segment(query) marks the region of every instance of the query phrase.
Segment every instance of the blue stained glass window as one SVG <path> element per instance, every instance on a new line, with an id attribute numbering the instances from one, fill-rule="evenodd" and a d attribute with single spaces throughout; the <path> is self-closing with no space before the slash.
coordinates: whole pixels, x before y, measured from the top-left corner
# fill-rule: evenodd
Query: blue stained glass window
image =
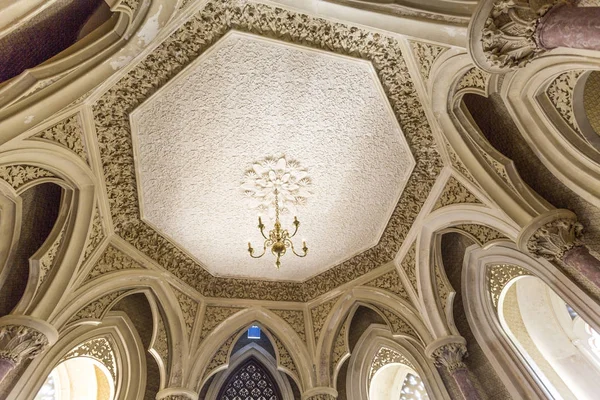
<path id="1" fill-rule="evenodd" d="M 248 336 L 247 334 L 248 339 L 260 339 L 261 337 L 261 332 L 260 327 L 256 326 L 251 326 L 248 330 Z"/>

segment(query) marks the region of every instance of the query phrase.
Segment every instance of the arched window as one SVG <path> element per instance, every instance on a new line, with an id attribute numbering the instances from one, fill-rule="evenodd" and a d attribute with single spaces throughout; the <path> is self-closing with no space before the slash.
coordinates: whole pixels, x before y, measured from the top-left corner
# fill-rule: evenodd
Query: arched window
<path id="1" fill-rule="evenodd" d="M 502 327 L 523 358 L 534 372 L 538 380 L 555 399 L 567 399 L 588 400 L 596 399 L 600 390 L 600 357 L 596 354 L 598 334 L 584 321 L 553 291 L 539 278 L 531 276 L 521 276 L 509 282 L 502 291 L 498 301 L 498 315 Z"/>
<path id="2" fill-rule="evenodd" d="M 272 376 L 259 362 L 252 358 L 237 368 L 223 386 L 219 394 L 218 398 L 222 400 L 235 400 L 239 399 L 256 400 L 282 400 L 282 398 Z"/>
<path id="3" fill-rule="evenodd" d="M 374 357 L 370 369 L 369 400 L 428 400 L 429 398 L 422 380 L 409 361 L 403 356 L 395 350 L 385 347 L 381 347 Z"/>

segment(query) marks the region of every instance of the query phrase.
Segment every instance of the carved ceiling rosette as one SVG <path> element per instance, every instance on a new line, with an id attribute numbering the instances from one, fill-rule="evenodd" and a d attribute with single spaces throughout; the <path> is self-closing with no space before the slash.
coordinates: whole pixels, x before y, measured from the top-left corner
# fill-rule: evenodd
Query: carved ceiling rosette
<path id="1" fill-rule="evenodd" d="M 303 302 L 315 298 L 392 260 L 397 253 L 429 194 L 443 165 L 430 127 L 402 54 L 402 47 L 396 38 L 259 3 L 216 0 L 208 3 L 123 76 L 96 101 L 92 108 L 115 233 L 170 272 L 205 296 Z M 232 29 L 366 60 L 371 62 L 416 162 L 399 200 L 378 243 L 373 247 L 303 282 L 277 282 L 213 276 L 197 261 L 141 220 L 135 171 L 129 114 L 136 108 Z M 300 169 L 297 177 L 303 175 Z"/>

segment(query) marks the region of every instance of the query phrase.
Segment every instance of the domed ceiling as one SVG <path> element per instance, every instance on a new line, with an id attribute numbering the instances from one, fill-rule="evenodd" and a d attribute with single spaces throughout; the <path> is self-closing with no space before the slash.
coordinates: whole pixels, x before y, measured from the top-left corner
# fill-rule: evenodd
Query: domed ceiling
<path id="1" fill-rule="evenodd" d="M 95 127 L 114 233 L 156 263 L 207 297 L 258 298 L 265 300 L 306 301 L 394 260 L 444 166 L 405 60 L 409 41 L 252 1 L 217 0 L 195 5 L 184 18 L 174 21 L 170 31 L 90 97 L 92 123 Z M 290 229 L 294 213 L 301 222 L 297 245 L 305 238 L 310 251 L 305 259 L 286 254 L 278 272 L 272 254 L 256 260 L 247 253 L 248 240 L 260 253 L 262 245 L 256 214 L 261 213 L 267 230 L 272 229 L 272 212 L 257 207 L 266 194 L 251 188 L 251 180 L 264 173 L 265 166 L 280 168 L 283 157 L 305 187 L 301 189 L 285 184 L 299 196 L 291 212 L 282 214 L 283 227 Z"/>
<path id="2" fill-rule="evenodd" d="M 371 63 L 366 61 L 238 32 L 230 32 L 131 114 L 142 218 L 193 256 L 214 275 L 286 280 L 305 280 L 375 245 L 379 240 L 414 165 L 414 160 Z M 301 222 L 296 248 L 305 239 L 310 250 L 306 258 L 294 257 L 290 250 L 282 259 L 282 269 L 274 270 L 274 256 L 268 253 L 260 259 L 251 259 L 246 249 L 248 240 L 261 252 L 263 239 L 257 228 L 257 213 L 261 214 L 267 230 L 273 227 L 273 206 L 257 210 L 246 198 L 255 194 L 251 185 L 242 186 L 245 171 L 250 168 L 253 177 L 264 157 L 274 156 L 273 164 L 283 156 L 304 170 L 302 176 L 307 183 L 302 203 L 282 215 L 282 226 L 291 230 L 294 213 Z M 286 202 L 288 194 L 282 192 L 281 201 Z"/>

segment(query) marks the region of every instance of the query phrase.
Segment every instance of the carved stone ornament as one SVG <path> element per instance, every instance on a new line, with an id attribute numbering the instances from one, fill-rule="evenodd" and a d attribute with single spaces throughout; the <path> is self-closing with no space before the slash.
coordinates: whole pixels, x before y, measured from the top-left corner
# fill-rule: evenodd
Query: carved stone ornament
<path id="1" fill-rule="evenodd" d="M 395 350 L 391 349 L 387 347 L 381 347 L 375 355 L 372 360 L 369 375 L 369 385 L 375 375 L 380 369 L 389 364 L 396 363 L 403 364 L 410 367 L 410 368 L 415 369 L 414 365 L 405 357 L 400 353 Z"/>
<path id="2" fill-rule="evenodd" d="M 184 24 L 160 44 L 93 104 L 93 113 L 115 233 L 177 277 L 207 297 L 244 298 L 283 301 L 309 301 L 359 277 L 390 261 L 395 257 L 429 194 L 443 165 L 431 129 L 404 59 L 400 42 L 393 37 L 263 4 L 225 0 L 210 1 Z M 378 244 L 358 255 L 302 283 L 292 282 L 280 282 L 216 277 L 141 220 L 137 190 L 129 114 L 157 90 L 232 29 L 368 60 L 372 63 L 415 159 L 416 164 Z"/>
<path id="3" fill-rule="evenodd" d="M 546 51 L 537 44 L 536 31 L 540 18 L 546 14 L 553 6 L 562 2 L 561 0 L 545 0 L 539 2 L 512 0 L 499 0 L 493 2 L 493 6 L 484 26 L 482 34 L 482 41 L 483 51 L 488 63 L 492 66 L 498 68 L 512 68 L 524 66 L 537 56 Z"/>
<path id="4" fill-rule="evenodd" d="M 492 265 L 487 267 L 486 279 L 493 306 L 497 309 L 500 296 L 505 286 L 516 277 L 522 276 L 531 275 L 528 271 L 521 267 L 516 265 L 504 264 Z"/>
<path id="5" fill-rule="evenodd" d="M 16 365 L 22 361 L 20 360 L 33 358 L 45 350 L 49 343 L 48 338 L 42 333 L 31 327 L 16 325 L 6 325 L 0 327 L 0 359 L 7 360 Z"/>
<path id="6" fill-rule="evenodd" d="M 97 337 L 89 340 L 79 345 L 65 355 L 61 360 L 61 362 L 70 359 L 78 357 L 87 357 L 92 358 L 100 362 L 106 367 L 113 378 L 116 382 L 117 376 L 117 361 L 112 347 L 109 341 L 103 337 Z"/>
<path id="7" fill-rule="evenodd" d="M 477 197 L 470 192 L 463 184 L 454 177 L 450 177 L 447 182 L 440 196 L 436 202 L 433 209 L 434 210 L 453 204 L 462 204 L 466 203 L 477 204 L 481 204 Z"/>
<path id="8" fill-rule="evenodd" d="M 566 252 L 577 246 L 582 245 L 580 239 L 582 236 L 583 227 L 580 223 L 573 219 L 567 218 L 560 218 L 546 224 L 533 233 L 527 243 L 527 250 L 537 257 L 542 257 L 551 260 L 561 261 Z"/>
<path id="9" fill-rule="evenodd" d="M 440 56 L 444 51 L 448 50 L 448 48 L 423 42 L 410 41 L 411 46 L 417 60 L 419 64 L 419 69 L 423 80 L 427 81 L 432 67 L 435 62 Z"/>
<path id="10" fill-rule="evenodd" d="M 22 186 L 33 181 L 43 178 L 50 178 L 56 176 L 48 170 L 36 166 L 26 165 L 12 165 L 8 166 L 0 166 L 0 179 L 4 180 L 16 190 L 17 190 Z"/>
<path id="11" fill-rule="evenodd" d="M 336 400 L 336 397 L 332 395 L 328 394 L 318 394 L 307 398 L 306 400 Z"/>
<path id="12" fill-rule="evenodd" d="M 575 116 L 574 103 L 573 104 L 575 87 L 577 82 L 585 70 L 572 70 L 559 74 L 547 88 L 546 93 L 552 104 L 564 121 L 576 132 L 581 136 L 581 132 Z"/>
<path id="13" fill-rule="evenodd" d="M 463 360 L 468 356 L 467 352 L 466 345 L 461 343 L 449 343 L 441 346 L 432 352 L 432 356 L 434 360 L 434 364 L 438 367 L 446 367 L 449 373 L 452 373 L 458 370 L 467 368 Z"/>
<path id="14" fill-rule="evenodd" d="M 88 162 L 88 158 L 85 146 L 83 140 L 83 129 L 81 123 L 81 119 L 79 113 L 68 117 L 47 129 L 33 136 L 34 139 L 48 141 L 56 143 L 70 150 L 76 154 L 87 163 Z"/>

